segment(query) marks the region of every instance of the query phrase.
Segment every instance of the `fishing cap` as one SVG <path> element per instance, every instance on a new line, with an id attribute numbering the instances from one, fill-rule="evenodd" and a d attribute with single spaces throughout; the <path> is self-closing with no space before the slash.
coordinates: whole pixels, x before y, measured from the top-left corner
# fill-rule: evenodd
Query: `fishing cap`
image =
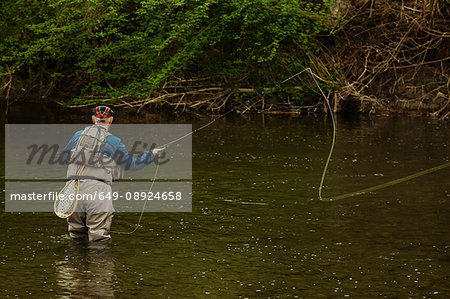
<path id="1" fill-rule="evenodd" d="M 101 119 L 105 119 L 110 117 L 113 115 L 114 111 L 110 108 L 106 106 L 98 106 L 94 108 L 93 113 L 94 111 L 94 116 Z"/>

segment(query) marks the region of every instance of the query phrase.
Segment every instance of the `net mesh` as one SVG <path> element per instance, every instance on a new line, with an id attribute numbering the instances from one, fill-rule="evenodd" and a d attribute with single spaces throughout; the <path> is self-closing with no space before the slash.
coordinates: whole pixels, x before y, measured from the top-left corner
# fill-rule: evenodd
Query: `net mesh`
<path id="1" fill-rule="evenodd" d="M 75 210 L 77 205 L 76 195 L 78 194 L 79 188 L 79 180 L 70 180 L 61 190 L 58 195 L 54 205 L 54 211 L 57 216 L 61 218 L 67 218 L 71 216 Z"/>

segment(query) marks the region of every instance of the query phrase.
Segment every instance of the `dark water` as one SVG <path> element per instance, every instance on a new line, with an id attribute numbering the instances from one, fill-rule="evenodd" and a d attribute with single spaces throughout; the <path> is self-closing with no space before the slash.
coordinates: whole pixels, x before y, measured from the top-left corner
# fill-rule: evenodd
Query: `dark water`
<path id="1" fill-rule="evenodd" d="M 114 235 L 111 244 L 106 248 L 90 244 L 74 243 L 66 237 L 66 224 L 49 213 L 0 213 L 0 297 L 124 297 L 128 298 L 139 297 L 272 297 L 316 298 L 331 297 L 446 298 L 450 296 L 450 264 L 449 209 L 450 197 L 449 168 L 369 194 L 327 203 L 317 200 L 317 190 L 331 139 L 329 121 L 324 117 L 301 117 L 235 116 L 217 122 L 212 126 L 196 134 L 193 139 L 193 213 L 149 213 L 144 215 L 142 227 L 132 235 Z M 330 197 L 379 184 L 448 162 L 450 141 L 449 124 L 416 118 L 338 118 L 337 144 L 325 183 L 324 196 Z M 210 118 L 167 118 L 150 115 L 143 116 L 123 115 L 121 122 L 192 123 L 194 128 L 206 123 Z M 114 230 L 131 230 L 138 219 L 138 214 L 116 214 L 113 224 Z M 10 117 L 9 122 L 57 122 L 65 119 L 48 112 L 48 117 L 33 116 L 24 120 L 17 116 Z M 66 117 L 66 122 L 80 122 L 82 115 Z M 2 209 L 4 212 L 4 193 L 2 193 Z"/>

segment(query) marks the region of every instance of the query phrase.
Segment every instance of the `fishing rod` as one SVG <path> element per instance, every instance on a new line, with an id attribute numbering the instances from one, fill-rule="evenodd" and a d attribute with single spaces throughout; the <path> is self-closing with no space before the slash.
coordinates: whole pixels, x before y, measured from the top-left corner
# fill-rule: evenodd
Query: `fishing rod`
<path id="1" fill-rule="evenodd" d="M 256 95 L 249 100 L 245 103 L 243 103 L 235 109 L 236 108 L 231 108 L 230 110 L 223 114 L 215 118 L 209 122 L 202 126 L 176 139 L 165 144 L 160 146 L 159 148 L 166 148 L 171 145 L 188 137 L 199 131 L 204 129 L 213 124 L 213 123 L 229 114 L 243 106 L 244 104 L 248 104 L 252 102 L 255 99 L 265 94 L 262 92 Z"/>
<path id="2" fill-rule="evenodd" d="M 199 131 L 204 129 L 211 125 L 218 120 L 233 112 L 237 110 L 244 105 L 247 104 L 247 105 L 254 101 L 255 99 L 264 95 L 266 93 L 262 92 L 260 93 L 256 92 L 259 93 L 245 102 L 247 103 L 242 103 L 241 105 L 236 108 L 232 108 L 228 111 L 212 120 L 204 125 L 178 138 L 163 145 L 159 146 L 159 148 L 166 148 L 171 145 L 188 137 Z M 319 88 L 322 94 L 323 94 L 323 92 L 315 78 L 310 68 L 305 68 L 305 69 L 287 78 L 279 83 L 276 84 L 276 87 L 279 87 L 286 82 L 294 78 L 307 71 L 311 72 L 311 74 L 316 84 Z"/>
<path id="3" fill-rule="evenodd" d="M 310 73 L 315 83 L 319 89 L 326 102 L 332 118 L 333 124 L 333 139 L 332 144 L 326 165 L 325 165 L 319 190 L 319 199 L 321 199 L 321 190 L 323 186 L 323 183 L 328 166 L 332 153 L 334 147 L 336 130 L 336 126 L 332 110 L 327 98 L 324 93 L 317 81 L 315 77 L 316 76 L 312 71 L 309 67 L 285 79 L 276 85 L 278 87 L 307 71 Z M 236 108 L 232 108 L 228 111 L 210 121 L 204 125 L 194 130 L 163 145 L 159 146 L 159 149 L 166 149 L 171 145 L 180 141 L 208 127 L 218 120 L 233 112 L 237 110 L 245 104 L 249 104 L 257 98 L 261 97 L 265 94 L 264 92 L 258 93 L 258 91 L 256 95 L 247 101 Z M 145 200 L 138 222 L 133 230 L 128 232 L 112 231 L 111 232 L 122 234 L 131 234 L 135 232 L 139 227 L 145 210 L 146 204 L 148 200 Z M 156 179 L 159 168 L 159 163 L 156 163 L 156 167 L 153 179 L 150 187 L 148 192 L 152 190 Z"/>

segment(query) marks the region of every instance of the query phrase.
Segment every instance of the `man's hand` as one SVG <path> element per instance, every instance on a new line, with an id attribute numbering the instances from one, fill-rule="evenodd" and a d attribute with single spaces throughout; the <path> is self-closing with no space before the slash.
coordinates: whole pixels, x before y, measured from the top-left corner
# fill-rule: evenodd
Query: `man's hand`
<path id="1" fill-rule="evenodd" d="M 152 153 L 156 159 L 157 158 L 160 157 L 164 152 L 166 148 L 164 147 L 162 148 L 156 148 L 152 150 Z"/>

